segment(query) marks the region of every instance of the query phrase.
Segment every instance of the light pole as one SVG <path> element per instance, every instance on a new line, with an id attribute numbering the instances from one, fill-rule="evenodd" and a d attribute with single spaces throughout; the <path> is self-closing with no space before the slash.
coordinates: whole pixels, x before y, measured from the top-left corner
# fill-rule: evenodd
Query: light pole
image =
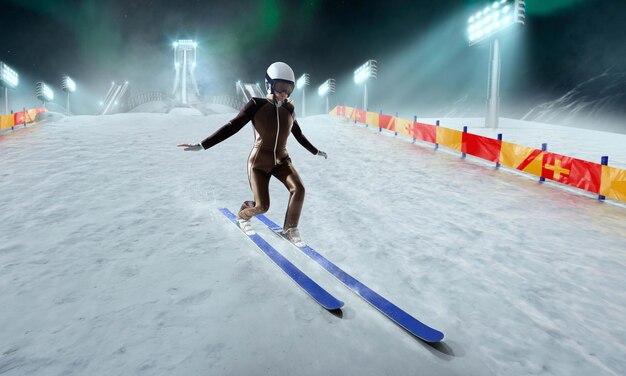
<path id="1" fill-rule="evenodd" d="M 486 40 L 491 40 L 491 51 L 488 86 L 487 113 L 485 127 L 498 129 L 499 117 L 499 88 L 501 59 L 499 33 L 508 28 L 516 24 L 523 25 L 525 22 L 525 0 L 496 0 L 481 11 L 470 17 L 468 21 L 468 34 L 470 46 Z"/>
<path id="2" fill-rule="evenodd" d="M 309 74 L 304 73 L 297 81 L 296 84 L 296 88 L 301 89 L 302 89 L 302 115 L 304 118 L 305 114 L 305 87 L 310 85 L 310 78 Z"/>
<path id="3" fill-rule="evenodd" d="M 5 114 L 9 114 L 8 97 L 8 88 L 14 88 L 18 85 L 19 79 L 18 74 L 12 69 L 4 63 L 0 61 L 0 86 L 4 87 L 5 109 Z"/>
<path id="4" fill-rule="evenodd" d="M 363 108 L 366 112 L 368 108 L 367 93 L 367 81 L 371 78 L 377 78 L 377 61 L 373 60 L 369 60 L 354 71 L 354 82 L 357 84 L 364 83 L 364 104 Z"/>
<path id="5" fill-rule="evenodd" d="M 330 113 L 329 112 L 329 96 L 331 93 L 335 93 L 336 84 L 335 83 L 335 79 L 331 78 L 324 82 L 318 89 L 318 95 L 321 97 L 325 97 L 326 99 L 326 114 Z"/>
<path id="6" fill-rule="evenodd" d="M 41 100 L 43 104 L 44 109 L 46 106 L 46 102 L 52 101 L 54 98 L 54 93 L 51 88 L 47 86 L 44 82 L 37 82 L 36 87 L 36 94 L 37 98 Z"/>
<path id="7" fill-rule="evenodd" d="M 66 92 L 67 102 L 66 111 L 67 109 L 67 116 L 71 115 L 70 114 L 70 93 L 71 93 L 75 92 L 76 88 L 75 82 L 68 76 L 64 76 L 62 80 L 62 90 Z"/>

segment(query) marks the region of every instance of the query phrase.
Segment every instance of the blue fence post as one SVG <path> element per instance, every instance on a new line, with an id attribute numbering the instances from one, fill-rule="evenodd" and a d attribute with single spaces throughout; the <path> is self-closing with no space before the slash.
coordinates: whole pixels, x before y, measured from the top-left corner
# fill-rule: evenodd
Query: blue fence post
<path id="1" fill-rule="evenodd" d="M 412 142 L 415 143 L 416 141 L 415 133 L 413 133 L 413 137 Z M 414 115 L 414 121 L 412 122 L 416 123 L 417 119 L 417 115 Z M 412 129 L 415 129 L 413 126 Z"/>
<path id="2" fill-rule="evenodd" d="M 467 133 L 468 126 L 467 128 L 467 126 L 463 126 L 463 133 Z M 462 152 L 462 159 L 465 159 L 466 157 L 466 153 L 464 152 Z"/>
<path id="3" fill-rule="evenodd" d="M 606 166 L 608 166 L 608 156 L 602 156 L 601 159 L 601 165 Z M 598 199 L 602 201 L 605 200 L 606 197 L 603 195 L 599 195 Z"/>
<path id="4" fill-rule="evenodd" d="M 436 125 L 437 127 L 440 126 L 440 121 L 438 120 L 436 120 Z M 439 147 L 439 144 L 437 143 L 435 143 L 435 149 L 436 151 Z"/>
<path id="5" fill-rule="evenodd" d="M 379 133 L 383 132 L 382 131 L 382 127 L 380 125 L 380 122 L 379 124 Z M 382 108 L 379 113 L 381 116 L 383 112 L 382 110 Z M 379 123 L 380 121 L 380 117 L 379 119 Z"/>
<path id="6" fill-rule="evenodd" d="M 394 137 L 397 136 L 398 132 L 397 134 L 397 125 L 395 121 L 394 122 Z M 398 112 L 396 112 L 395 114 L 396 120 L 398 117 Z"/>
<path id="7" fill-rule="evenodd" d="M 23 109 L 23 124 L 25 128 L 27 126 L 26 115 L 26 110 L 24 106 Z"/>
<path id="8" fill-rule="evenodd" d="M 542 151 L 547 151 L 547 143 L 542 143 Z M 541 182 L 545 182 L 545 178 L 544 177 L 540 177 L 539 181 Z"/>
<path id="9" fill-rule="evenodd" d="M 499 133 L 497 136 L 498 141 L 502 141 L 502 133 Z M 498 169 L 500 167 L 499 158 L 497 163 L 496 161 L 496 169 Z"/>

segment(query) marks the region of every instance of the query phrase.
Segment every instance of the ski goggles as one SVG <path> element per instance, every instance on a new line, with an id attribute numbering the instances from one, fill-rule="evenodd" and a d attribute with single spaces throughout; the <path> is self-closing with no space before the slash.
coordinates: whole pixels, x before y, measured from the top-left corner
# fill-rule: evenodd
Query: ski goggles
<path id="1" fill-rule="evenodd" d="M 274 92 L 279 93 L 283 93 L 287 95 L 289 95 L 293 92 L 294 88 L 294 84 L 289 82 L 280 81 L 276 81 L 274 85 Z"/>

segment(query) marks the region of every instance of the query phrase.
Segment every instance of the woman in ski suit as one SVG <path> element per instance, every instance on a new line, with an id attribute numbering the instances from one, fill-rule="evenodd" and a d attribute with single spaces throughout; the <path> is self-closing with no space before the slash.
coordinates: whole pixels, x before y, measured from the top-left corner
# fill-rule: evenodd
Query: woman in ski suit
<path id="1" fill-rule="evenodd" d="M 295 87 L 295 77 L 291 68 L 285 63 L 275 62 L 267 70 L 265 80 L 268 93 L 267 98 L 251 98 L 235 118 L 198 144 L 178 144 L 187 151 L 206 150 L 234 135 L 251 120 L 254 128 L 255 143 L 248 159 L 248 177 L 255 201 L 245 201 L 238 214 L 238 225 L 247 233 L 253 233 L 249 222 L 253 216 L 267 212 L 270 206 L 269 183 L 272 176 L 280 180 L 290 192 L 290 197 L 283 227 L 285 237 L 299 246 L 304 246 L 297 229 L 305 194 L 305 190 L 301 180 L 293 165 L 286 148 L 286 143 L 290 134 L 294 135 L 297 141 L 311 153 L 327 158 L 327 154 L 317 149 L 307 140 L 295 118 L 294 107 L 289 98 Z"/>

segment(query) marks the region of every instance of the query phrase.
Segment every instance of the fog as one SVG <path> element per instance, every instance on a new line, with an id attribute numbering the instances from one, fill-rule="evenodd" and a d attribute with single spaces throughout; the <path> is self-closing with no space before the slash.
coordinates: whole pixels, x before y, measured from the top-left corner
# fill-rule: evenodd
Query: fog
<path id="1" fill-rule="evenodd" d="M 39 53 L 14 44 L 0 58 L 20 73 L 20 87 L 9 92 L 11 110 L 41 105 L 34 95 L 35 82 L 42 80 L 54 89 L 56 97 L 48 106 L 59 112 L 65 107 L 65 96 L 59 88 L 62 75 L 68 74 L 77 82 L 78 91 L 71 98 L 72 113 L 93 114 L 113 81 L 130 81 L 130 97 L 149 91 L 172 92 L 174 77 L 172 42 L 190 38 L 198 43 L 196 76 L 201 96 L 235 95 L 235 81 L 263 83 L 265 68 L 274 61 L 285 61 L 293 67 L 297 77 L 304 73 L 310 73 L 311 86 L 306 89 L 306 115 L 325 112 L 325 100 L 317 96 L 317 88 L 328 78 L 336 78 L 337 92 L 330 97 L 330 105 L 342 104 L 363 107 L 363 86 L 353 84 L 353 71 L 368 59 L 378 60 L 378 77 L 368 82 L 368 110 L 409 117 L 479 117 L 485 115 L 490 49 L 488 41 L 469 47 L 465 33 L 468 16 L 481 2 L 442 1 L 439 8 L 413 15 L 400 12 L 401 7 L 383 9 L 380 4 L 363 8 L 351 19 L 338 15 L 323 21 L 321 17 L 340 5 L 316 3 L 307 8 L 282 9 L 278 3 L 243 2 L 239 7 L 218 3 L 172 8 L 159 1 L 147 5 L 87 2 L 74 9 L 71 4 L 26 2 L 12 2 L 16 10 L 27 9 L 44 18 L 47 37 L 68 53 L 41 57 Z M 626 14 L 626 2 L 588 1 L 553 1 L 530 5 L 526 25 L 501 34 L 502 57 L 500 86 L 501 116 L 520 119 L 551 121 L 565 125 L 592 127 L 626 133 L 626 50 L 626 33 L 621 26 L 621 15 Z M 18 63 L 12 55 L 16 49 L 28 58 L 28 64 Z M 297 91 L 292 95 L 301 113 L 302 92 Z M 81 15 L 80 19 L 64 16 L 64 12 Z M 381 20 L 371 18 L 382 9 Z M 563 108 L 576 108 L 575 112 L 563 113 Z M 250 8 L 249 14 L 240 10 Z"/>

